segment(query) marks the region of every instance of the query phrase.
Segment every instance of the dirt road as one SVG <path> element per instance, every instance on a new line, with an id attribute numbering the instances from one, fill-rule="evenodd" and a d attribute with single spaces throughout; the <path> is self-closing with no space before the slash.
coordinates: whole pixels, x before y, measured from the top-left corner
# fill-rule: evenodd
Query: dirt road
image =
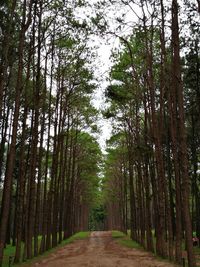
<path id="1" fill-rule="evenodd" d="M 55 252 L 51 254 L 46 258 L 39 261 L 29 266 L 34 267 L 57 267 L 55 266 L 64 267 L 172 267 L 176 265 L 171 264 L 160 261 L 147 252 L 141 251 L 143 250 L 131 249 L 120 246 L 116 241 L 111 238 L 111 232 L 92 232 L 90 238 L 86 240 L 80 240 L 59 249 Z"/>

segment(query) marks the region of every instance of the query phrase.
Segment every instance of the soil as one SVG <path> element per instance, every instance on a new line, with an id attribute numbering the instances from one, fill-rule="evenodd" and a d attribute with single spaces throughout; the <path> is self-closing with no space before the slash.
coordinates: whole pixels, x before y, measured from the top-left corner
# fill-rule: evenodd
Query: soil
<path id="1" fill-rule="evenodd" d="M 78 240 L 57 250 L 51 254 L 47 257 L 28 266 L 35 267 L 55 267 L 57 266 L 62 267 L 171 267 L 176 266 L 170 263 L 167 263 L 156 258 L 150 253 L 140 250 L 131 248 L 123 247 L 115 240 L 111 236 L 111 232 L 92 232 L 89 238 L 84 240 Z"/>

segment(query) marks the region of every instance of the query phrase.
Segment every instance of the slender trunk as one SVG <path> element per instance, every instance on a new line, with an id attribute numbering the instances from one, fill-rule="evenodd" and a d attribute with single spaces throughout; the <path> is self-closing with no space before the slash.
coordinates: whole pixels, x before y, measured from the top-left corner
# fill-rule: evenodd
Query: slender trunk
<path id="1" fill-rule="evenodd" d="M 29 259 L 33 257 L 33 244 L 32 240 L 34 235 L 35 214 L 36 202 L 36 177 L 37 173 L 36 169 L 37 165 L 37 158 L 38 152 L 37 154 L 38 137 L 39 117 L 40 95 L 40 90 L 41 86 L 40 81 L 40 64 L 37 63 L 37 70 L 35 70 L 34 62 L 35 58 L 33 56 L 33 79 L 34 99 L 33 114 L 32 118 L 33 122 L 33 126 L 31 134 L 32 135 L 30 161 L 30 178 L 29 176 L 30 183 L 30 187 L 28 205 L 28 211 L 29 209 L 27 223 L 28 223 L 27 227 L 28 232 L 27 233 L 27 258 Z M 37 1 L 35 2 L 34 11 L 34 20 L 32 32 L 33 38 L 33 42 L 35 45 L 36 34 L 36 30 L 37 8 Z M 39 55 L 38 62 L 40 62 L 40 53 Z"/>
<path id="2" fill-rule="evenodd" d="M 53 81 L 54 61 L 54 52 L 55 54 L 54 47 L 54 41 L 55 33 L 53 33 L 52 38 L 51 62 L 51 66 L 50 85 L 49 99 L 48 112 L 48 121 L 47 140 L 47 146 L 45 164 L 44 184 L 43 203 L 43 210 L 42 215 L 43 213 L 42 224 L 42 237 L 40 249 L 40 253 L 44 252 L 45 250 L 50 248 L 50 236 L 48 224 L 48 218 L 49 204 L 47 208 L 48 199 L 47 186 L 48 180 L 47 182 L 48 177 L 50 152 L 50 137 L 51 139 L 50 133 L 51 125 L 52 113 L 51 109 L 52 101 L 52 93 Z M 45 87 L 46 85 L 46 74 L 45 76 Z M 49 55 L 46 55 L 46 65 L 47 63 L 47 56 Z"/>
<path id="3" fill-rule="evenodd" d="M 43 5 L 43 1 L 40 0 L 39 5 L 38 18 L 39 22 L 38 23 L 38 44 L 37 61 L 37 65 L 36 86 L 36 98 L 39 104 L 40 99 L 41 97 L 42 105 L 42 120 L 40 132 L 40 141 L 38 161 L 38 166 L 37 185 L 35 215 L 34 236 L 34 256 L 37 256 L 39 248 L 38 243 L 39 228 L 40 218 L 40 211 L 41 189 L 42 168 L 43 150 L 43 141 L 44 137 L 45 119 L 45 112 L 46 90 L 46 85 L 45 83 L 45 88 L 40 98 L 39 90 L 41 91 L 42 87 L 41 76 L 41 27 L 42 19 Z M 37 110 L 38 114 L 34 121 L 39 120 L 39 107 L 38 105 Z M 46 67 L 47 63 L 46 61 L 45 68 L 45 77 L 46 75 Z M 38 138 L 38 129 L 37 131 L 37 140 Z M 39 126 L 39 121 L 38 124 Z M 38 139 L 37 142 L 38 144 Z"/>
<path id="4" fill-rule="evenodd" d="M 151 30 L 150 33 L 147 29 L 145 16 L 143 20 L 143 24 L 145 35 L 145 43 L 147 66 L 147 87 L 149 91 L 150 101 L 150 106 L 151 122 L 152 126 L 155 149 L 156 167 L 157 171 L 158 199 L 158 218 L 156 240 L 156 253 L 161 256 L 166 256 L 165 239 L 165 205 L 164 201 L 165 197 L 165 177 L 163 157 L 162 148 L 161 136 L 162 128 L 160 132 L 158 125 L 156 114 L 156 110 L 155 103 L 156 105 L 155 92 L 154 76 L 153 69 L 153 40 L 154 36 L 153 23 L 153 17 L 152 20 Z M 150 34 L 150 40 L 148 37 Z"/>
<path id="5" fill-rule="evenodd" d="M 137 228 L 136 209 L 136 205 L 135 194 L 133 176 L 134 176 L 133 165 L 133 159 L 132 142 L 131 140 L 127 140 L 128 144 L 128 161 L 129 167 L 128 165 L 129 173 L 129 181 L 130 199 L 130 221 L 131 237 L 133 240 L 138 241 Z"/>
<path id="6" fill-rule="evenodd" d="M 152 224 L 151 220 L 152 216 L 151 211 L 151 205 L 150 186 L 149 167 L 149 161 L 148 156 L 146 153 L 144 160 L 144 183 L 145 187 L 146 207 L 146 229 L 147 235 L 146 233 L 147 241 L 147 250 L 154 252 L 153 240 L 152 231 Z M 144 106 L 145 114 L 144 133 L 144 137 L 146 149 L 148 149 L 148 126 L 148 117 L 146 105 L 146 98 L 144 95 Z"/>
<path id="7" fill-rule="evenodd" d="M 13 173 L 15 159 L 16 149 L 16 142 L 17 136 L 18 122 L 20 106 L 20 97 L 22 89 L 22 83 L 23 61 L 23 54 L 25 37 L 25 33 L 28 28 L 30 21 L 28 21 L 26 25 L 25 23 L 26 15 L 26 1 L 24 1 L 23 8 L 23 20 L 22 27 L 20 32 L 19 47 L 19 57 L 18 68 L 17 81 L 15 91 L 15 105 L 13 122 L 12 129 L 12 137 L 10 147 L 9 146 L 8 158 L 7 162 L 8 162 L 6 171 L 5 176 L 3 194 L 2 208 L 0 226 L 0 266 L 2 266 L 3 254 L 4 245 L 6 236 L 7 228 L 7 224 L 9 215 L 10 199 L 10 195 L 12 187 Z M 31 5 L 30 3 L 30 7 L 31 9 Z"/>
<path id="8" fill-rule="evenodd" d="M 25 87 L 25 105 L 23 114 L 22 129 L 21 143 L 20 150 L 19 171 L 19 180 L 18 182 L 19 186 L 17 198 L 16 217 L 16 249 L 14 262 L 17 263 L 20 261 L 21 253 L 22 229 L 23 231 L 23 212 L 24 204 L 25 188 L 26 184 L 25 165 L 25 152 L 26 136 L 27 126 L 26 121 L 27 123 L 28 109 L 28 96 L 27 96 L 29 77 L 30 79 L 30 70 L 31 54 L 31 50 L 32 44 L 30 44 L 29 59 L 28 57 L 27 73 Z"/>
<path id="9" fill-rule="evenodd" d="M 173 84 L 176 89 L 177 95 L 177 105 L 179 118 L 178 122 L 179 134 L 179 142 L 180 168 L 182 187 L 182 193 L 183 213 L 185 225 L 185 231 L 186 243 L 188 258 L 188 263 L 190 267 L 196 267 L 196 262 L 193 250 L 192 235 L 192 228 L 190 216 L 189 201 L 189 185 L 188 162 L 187 149 L 186 136 L 184 116 L 183 92 L 183 87 L 181 79 L 181 74 L 180 51 L 179 29 L 178 16 L 178 4 L 177 0 L 173 0 L 172 3 L 172 47 L 173 51 L 172 64 L 173 74 L 172 78 Z"/>

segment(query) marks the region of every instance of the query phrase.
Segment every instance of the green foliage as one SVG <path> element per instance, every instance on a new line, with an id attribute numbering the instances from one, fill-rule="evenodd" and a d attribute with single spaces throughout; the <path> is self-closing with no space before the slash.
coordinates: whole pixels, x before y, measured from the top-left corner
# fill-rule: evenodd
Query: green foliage
<path id="1" fill-rule="evenodd" d="M 59 48 L 64 49 L 64 48 L 68 49 L 72 49 L 73 47 L 76 43 L 77 42 L 73 39 L 69 37 L 70 38 L 62 38 L 55 41 L 55 45 Z"/>
<path id="2" fill-rule="evenodd" d="M 124 90 L 124 87 L 119 85 L 110 85 L 112 86 L 108 86 L 105 93 L 106 97 L 110 98 L 110 99 L 115 101 L 119 103 L 124 103 L 125 101 L 125 103 L 130 100 L 132 96 L 131 91 L 127 90 Z"/>
<path id="3" fill-rule="evenodd" d="M 105 208 L 102 204 L 98 204 L 100 205 L 97 205 L 92 209 L 90 213 L 90 217 L 89 226 L 90 230 L 104 230 L 101 228 L 103 228 L 106 216 L 106 212 Z"/>
<path id="4" fill-rule="evenodd" d="M 102 157 L 101 151 L 98 143 L 94 137 L 93 137 L 88 133 L 84 132 L 80 132 L 77 137 L 78 156 L 77 160 L 80 177 L 79 176 L 80 181 L 83 185 L 82 188 L 83 192 L 84 192 L 82 201 L 88 203 L 88 206 L 91 207 L 96 203 L 98 196 L 100 179 L 99 177 L 100 167 L 99 167 L 101 163 Z"/>

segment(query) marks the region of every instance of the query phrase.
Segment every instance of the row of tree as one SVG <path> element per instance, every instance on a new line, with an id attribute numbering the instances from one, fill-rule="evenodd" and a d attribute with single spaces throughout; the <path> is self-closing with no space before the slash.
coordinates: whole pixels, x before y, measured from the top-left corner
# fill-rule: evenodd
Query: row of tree
<path id="1" fill-rule="evenodd" d="M 181 10 L 188 15 L 190 11 L 192 15 L 187 17 L 187 24 L 184 24 L 184 16 L 179 16 L 178 0 L 168 2 L 153 1 L 112 1 L 112 4 L 120 4 L 124 7 L 131 9 L 138 18 L 138 22 L 133 25 L 130 37 L 126 37 L 108 29 L 110 33 L 120 38 L 123 49 L 113 53 L 113 65 L 110 75 L 111 82 L 107 89 L 106 94 L 110 106 L 104 114 L 108 118 L 110 118 L 115 126 L 109 144 L 107 159 L 105 165 L 105 201 L 108 213 L 107 224 L 110 229 L 116 228 L 125 232 L 131 227 L 131 238 L 135 240 L 148 250 L 182 264 L 183 250 L 187 250 L 188 265 L 192 267 L 196 265 L 192 242 L 193 232 L 200 238 L 200 193 L 199 176 L 200 138 L 199 134 L 200 126 L 199 114 L 200 92 L 199 22 L 194 19 L 198 16 L 196 2 L 190 1 L 181 4 Z M 123 14 L 122 18 L 116 18 L 120 26 L 120 30 L 126 26 L 130 26 L 130 22 L 126 22 Z M 180 35 L 179 17 L 182 21 L 181 27 L 187 27 L 187 36 Z M 154 248 L 154 235 L 157 240 Z M 168 16 L 171 10 L 171 17 Z M 186 52 L 181 54 L 181 50 Z"/>
<path id="2" fill-rule="evenodd" d="M 89 134 L 96 130 L 96 123 L 97 112 L 91 104 L 91 96 L 95 88 L 92 70 L 89 66 L 92 56 L 87 44 L 88 37 L 85 22 L 76 19 L 75 11 L 82 6 L 81 1 L 50 1 L 36 0 L 24 1 L 14 0 L 10 1 L 1 1 L 0 12 L 1 19 L 0 24 L 0 129 L 0 208 L 0 266 L 2 266 L 4 248 L 11 243 L 16 247 L 14 262 L 29 259 L 53 247 L 77 231 L 87 229 L 88 225 L 89 210 L 97 195 L 99 163 L 101 158 L 101 153 L 97 141 Z"/>

